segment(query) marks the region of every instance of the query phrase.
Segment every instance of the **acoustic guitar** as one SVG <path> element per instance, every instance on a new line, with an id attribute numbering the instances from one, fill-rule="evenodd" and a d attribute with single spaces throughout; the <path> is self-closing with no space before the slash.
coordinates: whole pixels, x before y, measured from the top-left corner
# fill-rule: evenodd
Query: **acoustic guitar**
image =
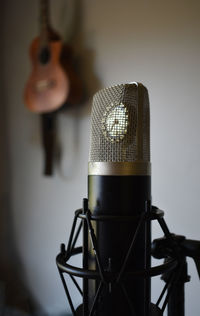
<path id="1" fill-rule="evenodd" d="M 44 175 L 52 175 L 53 171 L 53 162 L 55 149 L 56 129 L 56 119 L 59 108 L 60 109 L 73 106 L 80 104 L 83 99 L 83 86 L 81 78 L 75 73 L 73 65 L 72 50 L 70 46 L 62 43 L 60 36 L 52 28 L 50 24 L 49 13 L 49 0 L 40 0 L 40 36 L 33 40 L 30 49 L 30 55 L 33 66 L 32 72 L 25 87 L 25 104 L 30 111 L 41 114 L 42 141 L 44 150 Z"/>
<path id="2" fill-rule="evenodd" d="M 49 0 L 40 0 L 40 36 L 33 40 L 30 49 L 30 58 L 31 58 L 33 67 L 32 72 L 27 82 L 25 89 L 25 103 L 28 109 L 33 112 L 40 113 L 52 112 L 60 108 L 66 100 L 69 94 L 70 88 L 70 83 L 67 75 L 60 62 L 63 44 L 59 35 L 51 28 L 49 18 Z"/>

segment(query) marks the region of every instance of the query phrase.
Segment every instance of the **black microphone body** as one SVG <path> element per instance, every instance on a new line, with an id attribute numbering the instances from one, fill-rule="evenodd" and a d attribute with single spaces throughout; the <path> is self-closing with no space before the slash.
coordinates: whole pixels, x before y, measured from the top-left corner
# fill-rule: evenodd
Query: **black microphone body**
<path id="1" fill-rule="evenodd" d="M 147 204 L 151 199 L 151 180 L 150 176 L 89 176 L 88 183 L 89 208 L 94 215 L 119 216 L 128 216 L 132 217 L 138 215 L 138 219 L 127 221 L 102 221 L 95 223 L 95 231 L 97 238 L 98 248 L 102 264 L 105 271 L 110 269 L 113 272 L 119 273 L 129 248 L 138 224 L 140 217 L 145 211 Z M 110 294 L 108 287 L 103 291 L 101 301 L 98 307 L 98 316 L 125 315 L 131 315 L 130 307 L 123 291 L 117 284 L 113 284 Z M 150 280 L 145 280 L 141 278 L 136 278 L 132 277 L 124 280 L 123 285 L 132 304 L 136 314 L 142 316 L 146 316 L 145 310 L 150 302 Z M 145 269 L 150 264 L 146 260 L 146 247 L 150 247 L 146 243 L 146 236 L 145 232 L 150 229 L 145 226 L 151 224 L 147 223 L 142 225 L 126 267 L 125 272 L 130 271 L 135 271 Z M 97 290 L 98 282 L 93 281 L 89 281 L 89 301 L 92 301 Z M 92 251 L 92 247 L 90 247 L 89 263 L 89 268 L 94 268 L 94 255 Z"/>

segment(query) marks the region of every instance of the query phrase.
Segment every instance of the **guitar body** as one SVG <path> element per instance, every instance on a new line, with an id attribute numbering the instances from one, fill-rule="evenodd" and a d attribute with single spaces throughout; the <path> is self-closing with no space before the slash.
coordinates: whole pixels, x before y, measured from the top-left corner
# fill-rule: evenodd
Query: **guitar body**
<path id="1" fill-rule="evenodd" d="M 45 113 L 54 111 L 61 107 L 66 100 L 68 96 L 70 88 L 69 80 L 67 76 L 60 63 L 60 58 L 62 47 L 62 43 L 60 39 L 52 40 L 48 41 L 48 46 L 41 48 L 40 45 L 40 39 L 38 36 L 32 43 L 30 50 L 30 57 L 32 61 L 33 69 L 25 88 L 25 101 L 26 105 L 31 112 L 41 113 Z"/>

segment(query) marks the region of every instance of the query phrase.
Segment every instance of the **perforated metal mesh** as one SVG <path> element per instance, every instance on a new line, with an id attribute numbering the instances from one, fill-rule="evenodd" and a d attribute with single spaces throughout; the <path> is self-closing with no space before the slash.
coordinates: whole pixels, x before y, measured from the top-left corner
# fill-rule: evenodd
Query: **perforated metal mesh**
<path id="1" fill-rule="evenodd" d="M 123 84 L 104 89 L 95 94 L 93 100 L 93 104 L 91 118 L 91 135 L 89 161 L 92 162 L 119 162 L 146 161 L 150 161 L 149 111 L 148 91 L 143 85 L 135 83 Z"/>

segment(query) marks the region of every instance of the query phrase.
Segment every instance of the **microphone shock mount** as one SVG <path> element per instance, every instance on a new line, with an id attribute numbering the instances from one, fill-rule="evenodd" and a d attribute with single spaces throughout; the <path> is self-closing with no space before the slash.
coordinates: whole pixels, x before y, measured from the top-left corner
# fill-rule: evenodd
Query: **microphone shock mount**
<path id="1" fill-rule="evenodd" d="M 152 205 L 147 201 L 145 205 L 145 212 L 141 214 L 139 219 L 134 216 L 97 216 L 92 214 L 88 208 L 88 203 L 87 199 L 83 199 L 83 208 L 75 211 L 75 214 L 69 239 L 68 245 L 62 244 L 60 252 L 57 256 L 56 262 L 62 282 L 71 310 L 73 316 L 94 316 L 98 315 L 98 307 L 101 303 L 103 290 L 106 286 L 110 294 L 114 287 L 120 287 L 129 307 L 130 312 L 128 316 L 141 316 L 136 314 L 134 304 L 130 300 L 123 281 L 128 278 L 132 278 L 134 283 L 134 278 L 142 278 L 147 281 L 146 285 L 150 284 L 148 280 L 156 276 L 160 275 L 165 282 L 164 286 L 155 304 L 147 304 L 149 299 L 144 301 L 145 316 L 162 316 L 167 306 L 168 308 L 168 316 L 184 316 L 184 284 L 190 280 L 187 270 L 187 256 L 192 257 L 196 264 L 199 275 L 200 277 L 200 241 L 188 240 L 183 236 L 178 236 L 171 233 L 168 228 L 164 219 L 164 212 Z M 138 224 L 121 267 L 117 272 L 112 270 L 112 263 L 110 258 L 108 269 L 103 269 L 99 252 L 97 240 L 93 226 L 93 222 L 98 221 L 108 222 L 109 221 L 135 221 L 137 218 Z M 151 244 L 151 249 L 147 249 L 146 254 L 146 259 L 148 263 L 150 255 L 157 259 L 165 259 L 162 264 L 142 270 L 127 271 L 127 265 L 130 255 L 134 249 L 135 242 L 141 227 L 151 221 L 157 221 L 164 233 L 164 237 L 154 240 Z M 75 308 L 66 280 L 66 274 L 70 277 L 82 299 L 82 304 Z M 89 237 L 95 254 L 96 264 L 96 270 L 88 269 L 88 235 Z M 88 305 L 88 284 L 87 280 L 96 280 L 98 285 L 92 304 Z M 69 263 L 70 259 L 74 256 L 83 254 L 82 267 L 77 267 Z M 83 234 L 83 246 L 75 246 L 82 230 Z M 83 289 L 77 281 L 76 277 L 83 279 Z M 146 231 L 146 237 L 149 236 L 149 232 Z"/>

